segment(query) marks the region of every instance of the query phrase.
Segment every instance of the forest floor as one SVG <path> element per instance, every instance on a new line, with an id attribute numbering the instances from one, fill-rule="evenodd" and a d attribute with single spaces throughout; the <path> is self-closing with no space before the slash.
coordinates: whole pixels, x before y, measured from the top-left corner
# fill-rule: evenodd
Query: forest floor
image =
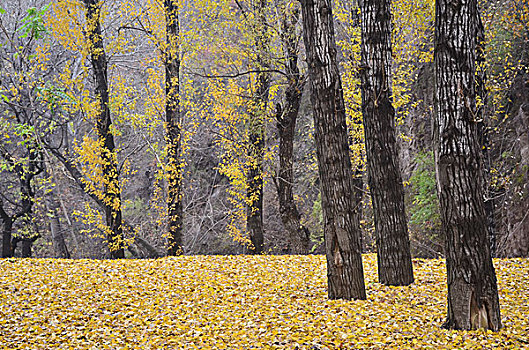
<path id="1" fill-rule="evenodd" d="M 0 259 L 0 348 L 52 349 L 56 348 L 75 349 L 196 349 L 306 349 L 431 348 L 514 349 L 529 348 L 529 259 L 495 260 L 504 328 L 498 333 L 479 331 L 448 331 L 441 328 L 446 311 L 445 265 L 442 260 L 414 260 L 416 283 L 408 287 L 387 287 L 376 283 L 376 256 L 364 255 L 364 263 L 368 299 L 364 301 L 331 301 L 327 300 L 325 257 L 318 256 L 188 256 L 155 260 L 122 260 L 116 261 L 29 259 Z"/>

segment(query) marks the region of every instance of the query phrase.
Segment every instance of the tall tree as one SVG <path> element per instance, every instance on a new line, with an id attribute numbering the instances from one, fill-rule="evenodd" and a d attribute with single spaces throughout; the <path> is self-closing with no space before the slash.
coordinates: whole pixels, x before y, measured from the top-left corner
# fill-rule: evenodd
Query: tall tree
<path id="1" fill-rule="evenodd" d="M 26 151 L 23 157 L 18 158 L 14 156 L 2 145 L 0 145 L 0 157 L 2 160 L 0 163 L 13 173 L 18 183 L 18 191 L 14 197 L 15 201 L 9 200 L 4 192 L 0 198 L 0 219 L 2 222 L 2 257 L 13 257 L 19 241 L 23 243 L 23 257 L 27 257 L 31 256 L 31 245 L 40 236 L 34 234 L 29 236 L 23 235 L 12 236 L 13 227 L 16 221 L 21 221 L 30 222 L 33 214 L 33 209 L 36 197 L 35 190 L 35 179 L 43 170 L 43 158 L 42 151 L 32 137 L 24 137 L 26 142 L 25 147 Z M 8 209 L 6 204 L 14 202 L 13 214 L 8 214 Z M 4 204 L 2 197 L 10 201 Z"/>
<path id="2" fill-rule="evenodd" d="M 409 285 L 414 281 L 404 201 L 404 192 L 396 140 L 395 111 L 393 104 L 391 77 L 392 50 L 391 45 L 391 13 L 389 0 L 361 0 L 362 56 L 362 67 L 360 74 L 362 85 L 362 105 L 369 183 L 373 205 L 378 266 L 378 274 L 380 283 L 388 285 Z"/>
<path id="3" fill-rule="evenodd" d="M 254 254 L 261 254 L 263 250 L 264 239 L 263 216 L 263 161 L 265 149 L 265 119 L 270 89 L 270 77 L 268 72 L 266 71 L 269 66 L 267 57 L 269 53 L 268 25 L 266 19 L 266 11 L 267 7 L 266 0 L 257 0 L 255 12 L 256 20 L 255 47 L 256 53 L 256 57 L 255 61 L 256 69 L 261 71 L 257 74 L 253 105 L 251 113 L 249 125 L 249 152 L 248 157 L 250 161 L 247 172 L 247 227 L 252 245 L 250 252 Z"/>
<path id="4" fill-rule="evenodd" d="M 293 163 L 294 139 L 296 123 L 299 111 L 304 85 L 304 80 L 298 67 L 298 38 L 295 27 L 300 15 L 299 7 L 294 6 L 293 10 L 282 8 L 283 13 L 280 20 L 282 33 L 281 38 L 286 58 L 285 67 L 287 82 L 284 101 L 284 108 L 278 103 L 276 113 L 277 126 L 279 135 L 279 170 L 276 183 L 279 201 L 279 209 L 283 225 L 289 234 L 290 252 L 297 254 L 305 254 L 309 253 L 310 232 L 301 222 L 301 216 L 294 200 L 293 189 L 294 180 Z"/>
<path id="5" fill-rule="evenodd" d="M 183 244 L 182 235 L 183 227 L 182 182 L 182 164 L 180 159 L 181 147 L 181 131 L 180 88 L 179 80 L 180 68 L 179 20 L 179 15 L 178 0 L 165 0 L 164 5 L 166 24 L 166 46 L 164 54 L 165 56 L 165 85 L 166 97 L 165 101 L 166 135 L 166 142 L 168 162 L 167 167 L 168 195 L 167 193 L 168 221 L 168 255 L 176 255 L 182 252 Z"/>
<path id="6" fill-rule="evenodd" d="M 359 205 L 354 196 L 351 161 L 349 151 L 348 136 L 342 86 L 336 60 L 336 50 L 331 0 L 301 0 L 304 35 L 311 91 L 311 100 L 314 114 L 315 136 L 321 190 L 328 279 L 328 294 L 331 299 L 366 299 L 361 252 L 361 234 L 358 210 Z"/>
<path id="7" fill-rule="evenodd" d="M 49 227 L 52 239 L 53 246 L 56 258 L 62 258 L 69 259 L 71 256 L 65 241 L 63 233 L 63 228 L 60 221 L 59 214 L 60 214 L 59 205 L 57 198 L 56 190 L 52 189 L 46 197 L 45 202 L 47 213 L 48 218 L 49 216 Z"/>
<path id="8" fill-rule="evenodd" d="M 119 180 L 119 172 L 115 150 L 114 136 L 111 129 L 112 121 L 109 106 L 109 94 L 107 68 L 107 60 L 103 43 L 100 19 L 101 9 L 101 2 L 97 0 L 83 0 L 86 8 L 86 18 L 87 24 L 86 29 L 90 59 L 92 65 L 95 82 L 95 94 L 98 104 L 96 126 L 101 148 L 102 168 L 104 191 L 102 200 L 105 207 L 107 238 L 112 258 L 124 258 L 124 247 L 121 202 L 121 192 Z"/>
<path id="9" fill-rule="evenodd" d="M 483 200 L 483 172 L 476 116 L 476 29 L 479 14 L 476 0 L 455 1 L 447 0 L 436 0 L 435 49 L 434 53 L 436 88 L 436 114 L 434 131 L 437 181 L 442 223 L 445 234 L 448 293 L 448 315 L 444 326 L 451 329 L 473 329 L 482 328 L 498 331 L 501 327 L 501 321 L 496 276 L 491 257 L 487 229 L 487 223 Z"/>
<path id="10" fill-rule="evenodd" d="M 13 255 L 12 250 L 12 245 L 11 243 L 12 237 L 13 221 L 11 216 L 6 212 L 4 208 L 4 203 L 0 197 L 0 217 L 2 224 L 2 253 L 1 257 L 4 258 L 10 257 Z"/>
<path id="11" fill-rule="evenodd" d="M 7 10 L 0 11 L 0 34 L 2 43 L 0 47 L 0 89 L 2 99 L 0 103 L 0 129 L 3 135 L 0 141 L 0 224 L 2 230 L 2 257 L 14 256 L 18 243 L 22 242 L 22 255 L 26 257 L 30 256 L 32 243 L 40 237 L 35 224 L 38 213 L 39 189 L 44 168 L 44 154 L 39 140 L 51 131 L 47 107 L 42 101 L 38 93 L 43 90 L 41 82 L 48 72 L 39 61 L 40 53 L 37 47 L 47 33 L 43 23 L 43 17 L 47 7 L 40 9 L 32 7 L 23 12 L 19 4 L 9 4 Z"/>

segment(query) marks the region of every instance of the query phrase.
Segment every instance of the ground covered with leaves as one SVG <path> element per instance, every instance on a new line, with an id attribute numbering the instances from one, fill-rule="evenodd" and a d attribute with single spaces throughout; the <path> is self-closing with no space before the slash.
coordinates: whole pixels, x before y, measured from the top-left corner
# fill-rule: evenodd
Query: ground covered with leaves
<path id="1" fill-rule="evenodd" d="M 464 332 L 448 331 L 440 328 L 444 318 L 446 295 L 444 264 L 442 260 L 414 260 L 416 283 L 408 287 L 387 287 L 376 283 L 376 257 L 368 254 L 364 259 L 368 301 L 331 301 L 327 300 L 325 258 L 320 256 L 190 256 L 152 260 L 95 261 L 91 260 L 11 259 L 0 260 L 0 348 L 22 348 L 35 349 L 68 348 L 119 349 L 123 348 L 168 349 L 239 349 L 286 348 L 290 349 L 439 348 L 529 348 L 529 259 L 495 260 L 498 278 L 504 328 L 498 333 L 480 331 Z"/>

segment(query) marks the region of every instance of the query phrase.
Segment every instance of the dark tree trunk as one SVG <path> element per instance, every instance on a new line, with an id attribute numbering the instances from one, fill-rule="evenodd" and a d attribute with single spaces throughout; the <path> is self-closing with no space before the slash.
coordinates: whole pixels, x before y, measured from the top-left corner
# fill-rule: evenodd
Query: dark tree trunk
<path id="1" fill-rule="evenodd" d="M 180 159 L 181 147 L 181 126 L 180 95 L 179 77 L 180 69 L 179 23 L 178 0 L 164 0 L 164 6 L 166 21 L 166 42 L 167 46 L 165 54 L 166 124 L 166 137 L 168 164 L 167 165 L 168 187 L 167 201 L 168 213 L 168 243 L 167 254 L 172 256 L 183 253 L 183 240 L 182 236 L 183 226 L 182 183 L 182 163 Z"/>
<path id="2" fill-rule="evenodd" d="M 22 258 L 31 258 L 32 256 L 32 248 L 33 240 L 28 239 L 24 239 L 23 241 L 22 239 Z"/>
<path id="3" fill-rule="evenodd" d="M 391 44 L 391 16 L 389 0 L 362 0 L 361 5 L 362 49 L 362 67 L 360 74 L 362 85 L 362 104 L 369 184 L 373 204 L 377 253 L 379 282 L 388 285 L 409 285 L 414 281 L 404 201 L 404 192 L 396 140 L 395 111 L 392 103 L 391 70 L 392 53 Z"/>
<path id="4" fill-rule="evenodd" d="M 0 200 L 0 215 L 2 231 L 2 258 L 13 257 L 12 252 L 13 252 L 11 244 L 12 236 L 13 219 L 5 212 L 3 206 L 3 204 Z"/>
<path id="5" fill-rule="evenodd" d="M 361 250 L 361 233 L 358 209 L 360 204 L 353 189 L 352 167 L 349 153 L 348 136 L 342 87 L 337 64 L 332 10 L 330 0 L 302 0 L 304 39 L 306 49 L 315 127 L 315 137 L 321 188 L 325 245 L 326 249 L 329 299 L 366 299 Z"/>
<path id="6" fill-rule="evenodd" d="M 483 175 L 480 146 L 477 133 L 475 72 L 476 56 L 476 30 L 478 14 L 477 0 L 462 1 L 436 0 L 435 64 L 436 90 L 435 148 L 436 167 L 442 224 L 446 237 L 446 255 L 448 290 L 448 315 L 444 327 L 452 329 L 462 329 L 466 330 L 482 328 L 498 331 L 501 327 L 501 322 L 496 277 L 490 253 L 487 229 L 487 223 L 483 200 Z"/>
<path id="7" fill-rule="evenodd" d="M 121 191 L 119 181 L 119 173 L 116 159 L 114 138 L 110 129 L 112 122 L 109 107 L 109 93 L 107 76 L 107 61 L 101 32 L 100 15 L 100 1 L 96 0 L 84 0 L 86 9 L 87 33 L 89 44 L 90 59 L 92 64 L 96 84 L 95 89 L 95 95 L 99 103 L 98 107 L 99 111 L 96 124 L 97 128 L 98 136 L 102 144 L 101 156 L 103 161 L 102 169 L 104 186 L 103 201 L 105 208 L 106 225 L 108 226 L 109 232 L 107 236 L 110 252 L 112 258 L 124 258 L 124 247 L 122 221 L 121 200 Z"/>
<path id="8" fill-rule="evenodd" d="M 247 210 L 247 228 L 251 242 L 250 252 L 253 254 L 259 254 L 263 253 L 264 243 L 263 212 L 263 184 L 262 171 L 264 152 L 264 140 L 263 117 L 255 115 L 252 117 L 259 120 L 250 121 L 250 126 L 253 130 L 250 131 L 249 140 L 249 156 L 250 162 L 247 174 L 247 199 L 248 203 Z"/>
<path id="9" fill-rule="evenodd" d="M 32 187 L 32 182 L 35 177 L 43 171 L 43 154 L 38 146 L 31 140 L 26 139 L 27 159 L 27 164 L 15 159 L 3 148 L 1 155 L 13 168 L 18 178 L 20 195 L 19 196 L 20 200 L 17 204 L 16 212 L 12 215 L 8 215 L 0 199 L 0 218 L 2 221 L 3 230 L 2 247 L 2 257 L 13 257 L 16 249 L 17 242 L 27 238 L 28 237 L 12 237 L 13 224 L 19 219 L 27 220 L 31 218 L 35 195 L 34 189 Z M 29 239 L 33 241 L 41 236 L 37 235 Z"/>
<path id="10" fill-rule="evenodd" d="M 299 9 L 294 9 L 290 19 L 284 14 L 281 22 L 282 30 L 282 40 L 287 60 L 285 67 L 288 81 L 285 93 L 285 107 L 283 111 L 280 105 L 277 106 L 276 117 L 279 136 L 279 171 L 276 182 L 279 201 L 279 209 L 283 225 L 289 234 L 290 252 L 294 254 L 305 254 L 309 253 L 310 237 L 310 232 L 301 222 L 301 216 L 294 200 L 293 191 L 294 176 L 293 171 L 293 158 L 294 140 L 296 121 L 298 116 L 304 83 L 298 67 L 297 37 L 295 31 L 295 25 L 299 17 Z"/>
<path id="11" fill-rule="evenodd" d="M 266 0 L 258 0 L 256 12 L 257 20 L 256 24 L 258 28 L 256 33 L 255 46 L 257 55 L 256 62 L 257 68 L 263 70 L 262 72 L 258 73 L 254 106 L 252 106 L 251 119 L 249 125 L 249 150 L 248 157 L 250 161 L 247 173 L 247 199 L 248 203 L 247 212 L 247 228 L 252 245 L 250 248 L 251 254 L 262 254 L 264 246 L 263 209 L 263 163 L 265 143 L 265 119 L 270 87 L 270 78 L 268 73 L 264 71 L 268 66 L 267 60 L 268 50 L 268 38 L 266 18 L 265 12 L 267 7 Z"/>
<path id="12" fill-rule="evenodd" d="M 308 254 L 310 241 L 310 232 L 301 222 L 301 216 L 297 208 L 293 195 L 293 139 L 295 126 L 296 116 L 292 116 L 288 109 L 283 112 L 278 104 L 277 115 L 277 124 L 280 138 L 279 151 L 279 159 L 280 167 L 276 182 L 279 200 L 279 209 L 282 222 L 289 235 L 290 248 L 289 251 L 294 254 Z M 290 104 L 287 100 L 287 108 L 291 108 Z"/>

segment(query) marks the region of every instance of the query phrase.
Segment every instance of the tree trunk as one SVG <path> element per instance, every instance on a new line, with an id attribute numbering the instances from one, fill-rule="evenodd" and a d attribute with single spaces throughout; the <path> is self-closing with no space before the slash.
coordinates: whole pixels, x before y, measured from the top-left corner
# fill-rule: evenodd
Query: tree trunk
<path id="1" fill-rule="evenodd" d="M 485 29 L 480 17 L 478 15 L 476 29 L 476 93 L 481 102 L 477 108 L 477 117 L 478 121 L 477 126 L 479 141 L 482 151 L 484 175 L 484 207 L 487 220 L 487 229 L 489 237 L 489 243 L 492 257 L 496 256 L 496 240 L 495 205 L 494 196 L 495 198 L 494 188 L 490 185 L 491 181 L 491 172 L 492 162 L 489 147 L 488 126 L 486 112 L 486 107 L 488 103 L 488 98 L 486 84 L 487 76 L 486 78 L 485 45 Z"/>
<path id="2" fill-rule="evenodd" d="M 280 137 L 279 152 L 279 173 L 276 180 L 279 202 L 279 209 L 282 222 L 289 235 L 290 248 L 289 251 L 294 254 L 308 254 L 310 241 L 310 232 L 301 222 L 301 216 L 297 208 L 293 195 L 293 141 L 297 111 L 295 116 L 292 116 L 293 111 L 288 109 L 292 107 L 287 99 L 287 110 L 283 112 L 278 104 L 277 113 L 277 125 Z"/>
<path id="3" fill-rule="evenodd" d="M 183 236 L 182 238 L 183 224 L 182 185 L 182 163 L 180 159 L 181 147 L 181 132 L 180 89 L 179 83 L 180 65 L 179 22 L 178 0 L 164 0 L 164 6 L 166 21 L 166 41 L 165 62 L 166 116 L 166 137 L 168 164 L 167 163 L 168 187 L 167 201 L 168 213 L 168 243 L 167 254 L 173 256 L 183 253 Z"/>
<path id="4" fill-rule="evenodd" d="M 249 125 L 249 150 L 248 157 L 250 162 L 247 173 L 247 228 L 252 245 L 250 248 L 251 254 L 262 254 L 264 246 L 263 209 L 263 172 L 262 174 L 265 143 L 265 119 L 270 87 L 270 80 L 269 73 L 263 71 L 258 73 L 255 100 L 255 106 L 252 106 L 251 119 Z M 264 70 L 268 67 L 267 59 L 268 51 L 268 38 L 266 18 L 265 12 L 267 7 L 266 0 L 258 0 L 256 12 L 257 20 L 257 32 L 255 42 L 256 51 L 257 55 L 256 62 L 257 69 Z"/>
<path id="5" fill-rule="evenodd" d="M 103 201 L 91 191 L 87 185 L 81 180 L 83 176 L 72 160 L 66 155 L 61 154 L 58 150 L 51 148 L 49 149 L 63 165 L 70 175 L 70 178 L 74 180 L 81 190 L 85 192 L 101 209 L 105 208 Z M 147 253 L 144 257 L 151 258 L 157 258 L 165 255 L 159 251 L 149 243 L 140 237 L 136 236 L 133 244 L 136 244 L 138 248 Z M 67 214 L 65 206 L 59 196 L 58 198 L 61 203 L 61 207 L 68 223 L 71 229 L 72 237 L 77 241 L 76 233 L 70 220 Z M 125 220 L 121 221 L 125 229 L 126 227 L 129 233 L 134 231 L 134 227 Z"/>
<path id="6" fill-rule="evenodd" d="M 29 239 L 23 239 L 22 242 L 22 258 L 31 258 L 32 256 L 32 248 L 33 240 Z"/>
<path id="7" fill-rule="evenodd" d="M 298 116 L 304 83 L 297 65 L 298 58 L 297 45 L 297 37 L 295 31 L 295 24 L 299 17 L 299 10 L 294 8 L 290 21 L 284 13 L 281 21 L 283 46 L 287 59 L 285 68 L 287 75 L 288 83 L 285 93 L 285 111 L 278 103 L 276 114 L 277 125 L 279 136 L 279 172 L 276 180 L 279 202 L 279 209 L 283 225 L 289 234 L 290 252 L 294 254 L 308 254 L 310 242 L 310 232 L 301 222 L 301 216 L 294 200 L 293 191 L 294 176 L 293 171 L 293 152 L 296 121 Z"/>
<path id="8" fill-rule="evenodd" d="M 56 195 L 53 190 L 49 194 L 49 196 L 46 200 L 46 208 L 47 206 L 49 225 L 54 249 L 56 258 L 60 258 L 69 259 L 70 255 L 66 244 L 64 238 L 59 216 L 59 204 L 56 200 Z"/>
<path id="9" fill-rule="evenodd" d="M 262 117 L 253 116 L 262 120 L 250 122 L 250 127 L 255 130 L 250 131 L 249 139 L 250 143 L 249 148 L 249 154 L 250 162 L 247 174 L 247 228 L 251 242 L 250 252 L 253 254 L 259 254 L 263 253 L 264 243 L 263 212 L 263 184 L 262 171 L 264 151 L 264 131 L 261 124 L 263 123 Z"/>
<path id="10" fill-rule="evenodd" d="M 0 204 L 0 218 L 2 223 L 1 228 L 2 226 L 2 258 L 13 257 L 12 252 L 13 252 L 11 244 L 12 236 L 12 231 L 13 221 L 11 217 L 5 212 L 1 201 Z"/>
<path id="11" fill-rule="evenodd" d="M 392 53 L 391 44 L 391 16 L 389 0 L 362 0 L 361 4 L 362 50 L 362 67 L 360 74 L 362 85 L 362 104 L 369 184 L 373 204 L 377 253 L 379 282 L 388 285 L 409 285 L 414 281 L 404 201 L 404 192 L 397 148 L 395 120 L 395 110 L 392 103 L 391 70 Z"/>
<path id="12" fill-rule="evenodd" d="M 446 238 L 446 255 L 448 290 L 448 315 L 444 327 L 451 329 L 462 329 L 466 330 L 482 328 L 498 331 L 501 327 L 501 322 L 496 277 L 491 258 L 483 199 L 483 175 L 480 147 L 477 134 L 475 73 L 476 53 L 477 0 L 460 1 L 436 0 L 435 60 L 436 94 L 435 143 L 436 171 L 442 223 Z"/>
<path id="13" fill-rule="evenodd" d="M 112 122 L 109 107 L 109 94 L 107 76 L 107 61 L 103 43 L 100 20 L 100 1 L 96 0 L 84 0 L 86 9 L 87 33 L 89 44 L 90 59 L 92 64 L 96 84 L 95 89 L 95 95 L 99 103 L 97 120 L 96 125 L 99 139 L 102 144 L 101 155 L 103 163 L 102 168 L 103 177 L 102 181 L 104 185 L 103 201 L 105 206 L 105 211 L 106 223 L 109 230 L 107 236 L 110 252 L 112 258 L 124 258 L 124 247 L 122 221 L 121 200 L 121 193 L 115 148 L 114 137 L 110 129 Z"/>
<path id="14" fill-rule="evenodd" d="M 19 184 L 19 196 L 20 200 L 17 204 L 18 209 L 13 215 L 9 215 L 5 212 L 2 201 L 0 199 L 0 216 L 3 226 L 3 242 L 2 255 L 6 257 L 13 257 L 18 241 L 25 239 L 24 237 L 12 237 L 12 231 L 15 221 L 21 218 L 25 220 L 31 219 L 33 205 L 35 198 L 35 193 L 32 187 L 32 182 L 35 176 L 41 173 L 43 169 L 42 163 L 43 161 L 43 155 L 41 151 L 34 142 L 30 141 L 26 143 L 26 147 L 28 154 L 27 165 L 12 158 L 9 153 L 3 152 L 2 156 L 14 169 L 17 175 Z M 33 239 L 33 242 L 40 236 L 36 235 Z"/>
<path id="15" fill-rule="evenodd" d="M 507 232 L 501 243 L 499 248 L 501 257 L 529 257 L 529 100 L 521 105 L 518 113 L 515 118 L 517 138 L 517 142 L 520 150 L 520 161 L 516 168 L 515 177 L 510 189 L 513 194 L 509 201 L 508 208 L 508 214 L 506 220 L 506 226 Z"/>
<path id="16" fill-rule="evenodd" d="M 330 0 L 302 0 L 303 28 L 311 90 L 311 100 L 313 108 L 315 128 L 315 137 L 321 188 L 325 245 L 326 249 L 329 299 L 366 299 L 360 243 L 361 239 L 360 222 L 358 212 L 359 205 L 354 194 L 351 161 L 349 153 L 348 136 L 342 86 L 337 65 L 332 10 Z"/>

